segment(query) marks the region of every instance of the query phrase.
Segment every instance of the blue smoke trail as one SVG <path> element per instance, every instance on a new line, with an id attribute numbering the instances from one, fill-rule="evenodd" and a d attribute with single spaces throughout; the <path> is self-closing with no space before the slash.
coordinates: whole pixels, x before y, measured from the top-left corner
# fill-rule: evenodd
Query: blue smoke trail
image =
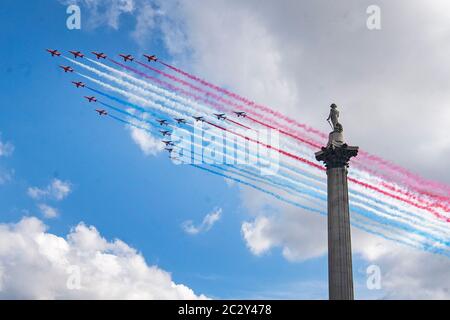
<path id="1" fill-rule="evenodd" d="M 137 105 L 123 100 L 102 92 L 98 90 L 91 88 L 87 88 L 108 98 L 120 103 L 131 107 L 143 112 L 146 112 L 151 114 L 161 116 L 157 112 L 152 112 Z M 413 232 L 417 234 L 424 235 L 428 234 L 427 238 L 432 238 L 439 242 L 443 243 L 447 245 L 448 242 L 443 241 L 434 237 L 429 234 L 411 227 L 405 225 L 401 222 L 397 222 L 393 223 L 398 227 L 408 232 Z M 375 198 L 369 197 L 365 194 L 359 193 L 361 196 L 372 199 L 375 203 L 386 205 L 392 209 L 396 210 L 400 212 L 407 213 L 399 208 L 390 204 L 385 203 Z M 363 209 L 357 209 L 360 213 L 364 212 L 367 217 L 374 217 L 381 223 L 386 224 L 390 223 L 385 223 L 386 218 L 381 218 Z M 381 211 L 389 215 L 392 215 L 398 218 L 405 219 L 405 217 L 399 217 L 399 216 L 389 212 L 387 212 L 383 209 L 368 203 L 363 204 L 377 211 Z M 319 197 L 319 199 L 324 200 L 316 193 L 312 192 L 308 192 L 309 195 L 315 197 Z M 305 183 L 301 182 L 309 187 L 317 189 L 317 186 L 310 183 Z M 283 182 L 284 187 L 292 188 L 292 183 Z M 287 165 L 283 165 L 296 173 L 298 169 L 291 167 Z M 297 191 L 301 193 L 306 193 L 304 189 L 299 189 L 296 187 L 293 188 Z M 280 175 L 290 178 L 283 173 Z M 310 175 L 312 178 L 316 179 L 318 178 Z M 303 174 L 306 175 L 306 172 L 302 172 Z M 352 201 L 357 203 L 357 200 Z M 413 213 L 408 213 L 409 214 L 415 214 Z M 416 216 L 419 218 L 421 216 Z M 354 193 L 358 194 L 357 192 Z"/>
<path id="2" fill-rule="evenodd" d="M 216 171 L 193 164 L 191 166 L 210 173 L 221 176 L 239 183 L 245 185 L 272 196 L 283 202 L 288 203 L 302 209 L 312 212 L 318 213 L 326 217 L 327 213 L 321 210 L 305 206 L 275 193 L 264 189 L 251 183 L 242 180 Z M 428 251 L 432 253 L 438 254 L 450 257 L 450 254 L 441 249 L 437 248 L 427 245 L 422 244 L 420 245 L 414 245 L 408 242 L 403 241 L 400 239 L 395 239 L 386 235 L 369 229 L 360 224 L 352 222 L 354 226 L 369 233 L 379 236 L 385 239 L 406 245 L 414 248 Z"/>
<path id="3" fill-rule="evenodd" d="M 318 213 L 322 215 L 326 215 L 324 211 L 303 205 L 282 196 L 274 192 L 265 189 L 254 184 L 235 177 L 192 164 L 191 165 L 202 170 L 204 170 L 214 174 L 219 175 L 237 182 L 243 185 L 246 185 L 276 198 L 281 201 L 312 212 Z M 428 244 L 422 242 L 420 246 L 396 239 L 394 239 L 378 232 L 371 230 L 364 226 L 353 221 L 351 224 L 365 231 L 382 237 L 389 240 L 399 242 L 403 244 L 424 250 L 433 253 L 449 256 L 448 252 L 441 248 L 437 248 Z M 351 207 L 353 212 L 355 212 L 380 224 L 392 227 L 392 223 L 390 224 L 385 222 L 384 219 L 380 219 L 370 212 L 358 207 Z M 134 126 L 140 129 L 146 130 L 148 129 L 136 125 L 120 118 L 110 115 L 114 119 L 126 124 Z M 406 229 L 401 225 L 396 227 L 408 232 L 411 232 L 411 230 Z M 422 233 L 421 235 L 429 239 L 430 235 L 426 233 Z M 218 166 L 213 166 L 220 170 L 226 170 Z M 256 179 L 249 178 L 256 182 Z M 438 242 L 443 243 L 438 238 Z M 417 232 L 412 232 L 417 234 Z M 445 242 L 444 244 L 448 246 Z"/>
<path id="4" fill-rule="evenodd" d="M 129 106 L 144 113 L 148 113 L 160 118 L 164 118 L 166 115 L 151 111 L 135 104 L 126 101 L 93 88 L 87 87 L 90 90 L 96 93 L 104 96 L 108 98 L 121 104 Z M 381 205 L 385 205 L 395 211 L 395 210 L 404 214 L 413 216 L 419 219 L 423 220 L 423 217 L 414 213 L 406 211 L 402 209 L 397 206 L 384 202 L 381 200 L 374 197 L 370 197 L 367 195 L 357 191 L 349 190 L 351 196 L 356 195 L 370 199 L 376 203 Z M 320 181 L 316 176 L 312 175 L 306 171 L 297 168 L 283 162 L 280 163 L 289 170 L 312 179 Z M 386 212 L 385 209 L 382 209 L 371 204 L 365 203 L 365 205 L 369 206 L 375 210 L 383 210 L 384 213 L 391 215 L 399 216 L 389 212 Z M 312 183 L 308 181 L 302 181 L 301 183 L 311 188 L 317 189 L 318 187 Z M 280 170 L 278 174 L 290 180 L 291 176 L 286 172 Z M 361 200 L 352 199 L 352 202 L 361 203 Z M 292 185 L 292 183 L 288 182 L 284 182 L 284 184 Z M 304 192 L 304 189 L 300 189 L 299 192 Z M 153 126 L 155 124 L 145 121 Z M 131 117 L 136 117 L 130 114 Z M 402 217 L 404 219 L 408 218 Z"/>
<path id="5" fill-rule="evenodd" d="M 352 210 L 360 214 L 381 224 L 386 225 L 394 226 L 398 228 L 407 232 L 417 234 L 429 239 L 433 240 L 446 246 L 449 246 L 450 243 L 434 236 L 434 235 L 428 233 L 411 227 L 401 222 L 395 221 L 388 219 L 380 217 L 372 212 L 366 210 L 353 205 L 351 205 Z M 298 192 L 302 194 L 306 194 L 314 198 L 324 201 L 326 201 L 326 197 L 310 190 L 304 189 L 300 189 L 292 184 L 280 183 L 272 179 L 266 178 L 273 185 L 277 185 L 286 188 L 293 189 Z M 388 214 L 390 214 L 383 209 L 367 203 L 363 204 L 375 210 L 383 212 Z M 134 116 L 134 115 L 106 104 L 106 106 L 111 107 L 115 110 L 119 110 L 123 113 L 130 116 Z M 148 128 L 139 127 L 131 123 L 125 122 L 126 123 L 147 131 L 148 131 Z M 246 178 L 254 181 L 254 179 L 250 177 L 252 173 L 248 172 L 250 176 L 243 176 Z M 234 167 L 239 171 L 243 171 L 244 169 Z M 153 126 L 156 125 L 149 123 Z"/>

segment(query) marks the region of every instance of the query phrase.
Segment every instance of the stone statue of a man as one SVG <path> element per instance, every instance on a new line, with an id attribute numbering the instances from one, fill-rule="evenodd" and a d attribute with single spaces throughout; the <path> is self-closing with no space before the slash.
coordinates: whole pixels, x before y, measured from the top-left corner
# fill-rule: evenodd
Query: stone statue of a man
<path id="1" fill-rule="evenodd" d="M 332 126 L 333 130 L 329 135 L 328 147 L 333 147 L 333 148 L 342 146 L 344 144 L 343 127 L 338 121 L 339 115 L 339 111 L 337 110 L 337 106 L 333 103 L 330 107 L 330 112 L 328 117 L 327 120 L 330 124 Z"/>
<path id="2" fill-rule="evenodd" d="M 339 122 L 338 121 L 339 115 L 339 111 L 337 110 L 337 106 L 333 103 L 330 107 L 330 111 L 327 121 L 331 122 L 331 126 L 332 124 L 333 131 L 338 131 L 340 128 L 342 131 L 342 127 L 340 124 L 338 127 Z"/>

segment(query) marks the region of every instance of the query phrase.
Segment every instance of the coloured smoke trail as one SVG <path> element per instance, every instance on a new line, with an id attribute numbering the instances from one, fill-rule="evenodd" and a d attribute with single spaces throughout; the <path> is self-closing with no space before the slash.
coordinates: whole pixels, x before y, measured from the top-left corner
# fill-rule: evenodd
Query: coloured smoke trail
<path id="1" fill-rule="evenodd" d="M 180 74 L 187 77 L 192 80 L 216 91 L 223 93 L 229 97 L 237 100 L 249 106 L 252 106 L 264 112 L 271 114 L 280 119 L 284 120 L 290 124 L 295 124 L 296 126 L 314 134 L 323 139 L 327 139 L 327 135 L 320 131 L 298 122 L 285 116 L 278 112 L 274 111 L 268 107 L 260 105 L 235 93 L 229 91 L 213 84 L 187 72 L 161 61 L 158 61 L 163 65 Z M 433 191 L 439 190 L 446 193 L 447 199 L 450 194 L 450 187 L 436 182 L 427 180 L 397 165 L 391 163 L 377 156 L 368 153 L 364 151 L 360 151 L 360 159 L 366 161 L 370 161 L 371 164 L 376 163 L 382 168 L 389 171 L 391 174 L 396 175 L 400 174 L 411 183 L 414 183 L 416 188 L 418 188 L 422 191 L 426 192 L 427 189 L 423 188 L 423 186 L 427 186 L 433 189 Z M 151 70 L 155 71 L 154 68 Z"/>
<path id="2" fill-rule="evenodd" d="M 391 192 L 389 191 L 385 191 L 378 189 L 380 188 L 374 187 L 364 183 L 360 183 L 362 185 L 373 190 L 383 193 L 387 195 L 391 195 Z M 423 208 L 431 212 L 437 216 L 443 219 L 447 219 L 446 217 L 437 213 L 430 209 L 425 206 L 418 206 L 419 208 Z M 445 208 L 445 206 L 437 204 L 433 204 L 433 206 L 438 207 Z M 280 151 L 284 154 L 293 157 L 292 154 L 282 151 Z M 403 200 L 403 198 L 394 195 L 393 197 L 399 199 L 399 200 Z M 414 203 L 408 200 L 404 200 L 408 203 L 411 203 L 413 206 L 414 204 Z M 297 158 L 297 160 L 303 161 L 303 159 L 298 158 L 294 156 L 294 158 Z M 353 180 L 354 182 L 359 183 L 358 181 L 357 180 Z M 315 165 L 314 163 L 313 167 Z"/>
<path id="3" fill-rule="evenodd" d="M 373 191 L 374 190 L 380 191 L 378 190 L 380 189 L 372 187 Z M 439 216 L 441 215 L 437 214 L 435 215 Z M 387 193 L 385 194 L 389 194 L 391 193 Z M 371 188 L 370 186 L 369 188 Z M 382 192 L 381 190 L 380 192 Z M 443 207 L 442 205 L 441 207 Z M 364 184 L 363 183 L 363 185 L 364 185 Z"/>
<path id="4" fill-rule="evenodd" d="M 304 142 L 307 144 L 312 147 L 319 148 L 320 144 L 306 140 L 302 138 L 295 137 L 297 141 Z M 261 122 L 248 116 L 246 117 L 248 118 L 255 122 L 258 122 L 266 127 L 274 129 L 276 127 Z M 129 70 L 136 71 L 129 67 L 122 64 L 111 59 L 113 62 Z M 432 195 L 434 198 L 438 198 L 440 196 Z M 392 190 L 396 187 L 391 186 L 390 189 Z M 443 206 L 440 204 L 436 204 L 436 206 Z M 281 130 L 280 133 L 285 133 L 285 132 Z M 151 67 L 150 67 L 153 71 L 155 69 Z M 373 169 L 370 173 L 374 173 Z M 439 198 L 442 200 L 443 196 Z M 288 136 L 292 137 L 289 133 Z M 167 75 L 164 72 L 163 75 Z M 182 81 L 183 84 L 186 81 Z M 198 88 L 196 87 L 191 87 L 194 88 Z M 367 164 L 366 166 L 363 167 L 367 167 Z M 367 171 L 367 168 L 363 168 L 366 169 Z M 430 195 L 432 194 L 427 194 Z"/>
<path id="5" fill-rule="evenodd" d="M 187 80 L 137 61 L 123 63 L 108 59 L 114 66 L 88 59 L 91 65 L 65 57 L 76 66 L 87 70 L 91 75 L 76 73 L 101 89 L 88 86 L 84 88 L 121 106 L 117 107 L 103 101 L 97 102 L 112 111 L 124 115 L 126 119 L 108 113 L 109 118 L 157 137 L 159 133 L 157 119 L 167 119 L 169 128 L 187 130 L 195 136 L 193 130 L 194 116 L 202 116 L 202 126 L 229 133 L 248 141 L 252 141 L 251 137 L 238 129 L 244 129 L 256 131 L 262 128 L 278 130 L 283 137 L 280 147 L 256 141 L 259 146 L 279 153 L 279 172 L 272 176 L 261 175 L 256 166 L 245 167 L 233 165 L 211 164 L 193 165 L 198 169 L 230 179 L 274 197 L 279 200 L 311 212 L 324 214 L 326 210 L 326 185 L 323 175 L 324 168 L 315 162 L 313 155 L 323 143 L 326 136 L 318 130 L 305 125 L 240 96 L 163 62 L 160 63 Z M 354 162 L 355 168 L 350 171 L 349 181 L 350 205 L 353 213 L 352 222 L 354 226 L 384 238 L 417 248 L 449 256 L 450 250 L 450 206 L 449 187 L 417 177 L 404 169 L 400 169 L 381 158 L 363 152 L 360 160 Z M 245 111 L 246 117 L 231 119 L 232 111 Z M 181 126 L 175 123 L 173 118 L 192 119 Z M 220 120 L 213 117 L 212 113 L 227 113 L 226 119 Z M 150 75 L 148 71 L 157 73 L 157 77 Z M 121 109 L 132 108 L 134 112 Z M 274 161 L 271 157 L 264 161 Z M 236 146 L 243 147 L 239 141 Z M 133 64 L 144 69 L 135 68 Z"/>

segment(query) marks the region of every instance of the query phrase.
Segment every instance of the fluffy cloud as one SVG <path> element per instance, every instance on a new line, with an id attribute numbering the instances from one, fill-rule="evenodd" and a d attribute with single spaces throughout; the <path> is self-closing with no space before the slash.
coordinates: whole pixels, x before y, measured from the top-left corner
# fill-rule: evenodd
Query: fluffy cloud
<path id="1" fill-rule="evenodd" d="M 151 2 L 144 0 L 59 0 L 63 5 L 76 4 L 80 5 L 83 17 L 83 21 L 86 21 L 86 28 L 93 29 L 103 26 L 107 26 L 116 30 L 120 29 L 120 20 L 123 15 L 135 16 L 135 26 L 130 35 L 141 47 L 145 47 L 146 43 L 151 39 L 151 32 L 157 23 L 157 18 L 163 13 L 158 8 L 154 7 Z"/>
<path id="2" fill-rule="evenodd" d="M 244 222 L 242 225 L 242 230 L 243 236 L 249 248 L 255 255 L 259 255 L 269 250 L 273 245 L 271 237 L 267 235 L 270 231 L 271 226 L 271 222 L 268 217 L 260 216 L 252 222 Z"/>
<path id="3" fill-rule="evenodd" d="M 38 207 L 39 209 L 46 218 L 54 218 L 58 216 L 59 214 L 58 210 L 57 209 L 46 204 L 40 203 L 42 204 L 38 204 Z"/>
<path id="4" fill-rule="evenodd" d="M 166 20 L 161 26 L 166 46 L 173 55 L 175 63 L 217 83 L 223 85 L 318 128 L 326 128 L 325 118 L 329 104 L 335 101 L 341 108 L 347 140 L 371 152 L 382 155 L 429 178 L 450 182 L 450 175 L 445 162 L 450 153 L 450 137 L 446 132 L 450 118 L 448 106 L 450 95 L 444 84 L 450 82 L 449 44 L 450 22 L 447 14 L 449 7 L 448 1 L 434 1 L 432 8 L 421 1 L 377 1 L 381 8 L 382 28 L 379 32 L 366 29 L 367 7 L 373 3 L 369 1 L 350 1 L 344 6 L 325 1 L 303 2 L 292 0 L 283 1 L 275 5 L 271 2 L 227 0 L 199 1 L 160 1 L 162 11 L 166 13 Z M 279 247 L 284 257 L 291 261 L 300 261 L 326 254 L 326 220 L 275 201 L 247 188 L 242 188 L 242 200 L 253 217 L 242 224 L 242 235 L 252 253 L 260 255 Z M 448 259 L 404 247 L 354 229 L 353 234 L 353 251 L 367 262 L 379 265 L 383 274 L 383 288 L 387 298 L 449 298 L 449 264 Z"/>
<path id="5" fill-rule="evenodd" d="M 0 166 L 0 185 L 1 185 L 11 180 L 14 173 L 15 172 L 11 170 L 9 171 L 3 170 Z"/>
<path id="6" fill-rule="evenodd" d="M 280 202 L 276 202 L 269 196 L 248 188 L 241 188 L 241 196 L 243 204 L 247 210 L 254 218 L 242 223 L 241 232 L 246 243 L 251 252 L 256 255 L 262 255 L 269 252 L 272 248 L 280 248 L 283 256 L 290 261 L 301 261 L 321 256 L 326 253 L 327 248 L 326 221 L 323 217 Z"/>
<path id="7" fill-rule="evenodd" d="M 359 258 L 365 261 L 365 266 L 374 265 L 379 266 L 381 273 L 381 291 L 376 295 L 387 299 L 450 299 L 450 259 L 437 255 L 404 246 L 367 233 L 356 228 L 352 228 L 352 246 L 354 258 Z M 256 191 L 244 187 L 241 192 L 243 201 L 253 218 L 241 224 L 243 237 L 250 251 L 254 254 L 259 256 L 280 250 L 284 258 L 291 262 L 296 263 L 322 256 L 327 254 L 327 227 L 325 218 L 279 202 L 278 203 Z M 357 297 L 364 297 L 368 290 L 362 290 L 367 284 L 364 282 L 355 284 Z M 354 269 L 355 274 L 360 271 Z"/>
<path id="8" fill-rule="evenodd" d="M 153 7 L 150 3 L 146 2 L 140 4 L 136 16 L 136 23 L 135 28 L 131 34 L 132 38 L 141 46 L 139 47 L 145 47 L 146 43 L 151 39 L 150 35 L 152 35 L 150 31 L 154 29 L 156 25 L 157 21 L 156 19 L 160 16 L 161 12 Z"/>
<path id="9" fill-rule="evenodd" d="M 183 230 L 187 233 L 193 235 L 210 230 L 217 221 L 221 219 L 222 209 L 220 208 L 215 208 L 212 212 L 207 214 L 203 219 L 202 223 L 197 226 L 195 226 L 192 220 L 185 221 L 182 225 Z"/>
<path id="10" fill-rule="evenodd" d="M 28 217 L 15 224 L 0 224 L 0 299 L 187 299 L 206 298 L 197 295 L 189 288 L 181 284 L 177 284 L 172 281 L 170 274 L 156 266 L 148 266 L 141 254 L 120 240 L 108 241 L 102 237 L 94 227 L 80 223 L 64 238 L 46 231 L 46 227 L 39 219 L 32 217 Z"/>
<path id="11" fill-rule="evenodd" d="M 0 140 L 0 157 L 5 156 L 9 156 L 13 153 L 14 149 L 14 145 L 10 142 L 4 142 Z M 0 137 L 1 139 L 1 135 Z"/>
<path id="12" fill-rule="evenodd" d="M 163 35 L 169 49 L 177 45 L 172 51 L 176 63 L 194 72 L 292 116 L 303 122 L 326 130 L 325 119 L 330 102 L 336 102 L 342 111 L 342 119 L 348 140 L 362 147 L 430 177 L 450 183 L 450 175 L 440 173 L 447 171 L 441 159 L 450 154 L 450 139 L 445 132 L 450 119 L 450 112 L 446 106 L 450 95 L 441 84 L 448 82 L 450 65 L 446 58 L 450 52 L 447 39 L 450 23 L 445 14 L 449 3 L 438 0 L 432 8 L 419 1 L 379 1 L 382 18 L 382 31 L 369 31 L 366 27 L 366 10 L 371 1 L 350 1 L 344 6 L 331 5 L 325 1 L 303 2 L 288 0 L 276 5 L 270 2 L 214 0 L 206 3 L 201 1 L 161 1 L 162 10 L 167 13 L 167 19 L 173 21 L 170 31 Z M 414 140 L 414 147 L 405 152 L 404 144 Z"/>
<path id="13" fill-rule="evenodd" d="M 47 187 L 43 189 L 36 187 L 29 187 L 27 191 L 28 195 L 35 200 L 48 198 L 59 201 L 62 200 L 70 194 L 71 190 L 71 183 L 69 182 L 60 180 L 55 178 L 51 182 Z"/>
<path id="14" fill-rule="evenodd" d="M 135 127 L 129 126 L 129 131 L 131 132 L 131 136 L 134 142 L 138 145 L 142 152 L 146 155 L 154 155 L 160 152 L 163 148 L 163 144 L 157 139 L 147 132 L 141 129 Z"/>
<path id="15" fill-rule="evenodd" d="M 450 96 L 445 84 L 450 82 L 449 44 L 450 24 L 447 13 L 450 7 L 447 0 L 435 0 L 432 7 L 420 0 L 376 1 L 381 8 L 382 30 L 370 32 L 366 27 L 366 8 L 374 2 L 350 0 L 344 6 L 325 1 L 306 1 L 287 0 L 276 3 L 250 0 L 175 1 L 158 1 L 163 18 L 157 25 L 161 28 L 163 40 L 175 63 L 205 77 L 316 127 L 325 129 L 325 119 L 329 103 L 336 102 L 341 108 L 343 122 L 348 140 L 368 151 L 381 155 L 423 175 L 449 183 L 450 176 L 445 160 L 450 156 L 450 136 L 446 133 L 450 119 L 450 112 L 447 107 Z M 242 224 L 242 234 L 250 250 L 260 255 L 276 247 L 281 248 L 282 254 L 291 261 L 299 261 L 323 255 L 326 251 L 325 219 L 301 211 L 262 196 L 242 187 L 243 200 L 253 217 Z M 379 264 L 384 274 L 383 287 L 388 297 L 420 297 L 437 298 L 448 297 L 449 266 L 447 260 L 437 256 L 405 248 L 354 229 L 353 236 L 354 251 L 368 262 Z M 139 39 L 146 38 L 145 31 L 152 33 L 154 12 L 149 11 L 146 19 L 142 13 L 140 19 L 147 28 L 139 28 Z M 273 209 L 269 212 L 260 209 L 268 205 Z"/>
<path id="16" fill-rule="evenodd" d="M 88 28 L 93 29 L 102 25 L 106 25 L 114 29 L 119 29 L 119 21 L 122 14 L 129 14 L 133 12 L 135 8 L 133 0 L 59 0 L 64 5 L 77 4 L 82 6 L 82 15 L 86 14 L 87 18 L 86 20 Z"/>
<path id="17" fill-rule="evenodd" d="M 10 156 L 14 151 L 14 145 L 10 142 L 5 142 L 1 140 L 1 133 L 0 136 L 0 158 Z M 11 180 L 14 173 L 14 170 L 9 170 L 4 168 L 0 166 L 0 185 L 1 185 Z"/>

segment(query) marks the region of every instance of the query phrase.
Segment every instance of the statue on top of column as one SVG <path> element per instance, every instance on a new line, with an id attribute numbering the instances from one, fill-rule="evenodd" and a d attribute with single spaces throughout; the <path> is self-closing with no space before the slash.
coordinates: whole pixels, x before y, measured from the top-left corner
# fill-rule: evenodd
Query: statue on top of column
<path id="1" fill-rule="evenodd" d="M 329 136 L 328 147 L 332 146 L 333 147 L 338 147 L 343 145 L 344 143 L 343 130 L 343 126 L 338 122 L 339 114 L 336 104 L 332 103 L 330 107 L 330 112 L 328 117 L 327 120 L 333 130 L 330 134 Z"/>
<path id="2" fill-rule="evenodd" d="M 332 103 L 330 107 L 330 112 L 328 117 L 327 120 L 330 124 L 332 127 L 333 131 L 339 131 L 339 127 L 342 131 L 342 126 L 338 121 L 339 116 L 339 112 L 337 109 L 337 108 L 336 104 Z"/>

